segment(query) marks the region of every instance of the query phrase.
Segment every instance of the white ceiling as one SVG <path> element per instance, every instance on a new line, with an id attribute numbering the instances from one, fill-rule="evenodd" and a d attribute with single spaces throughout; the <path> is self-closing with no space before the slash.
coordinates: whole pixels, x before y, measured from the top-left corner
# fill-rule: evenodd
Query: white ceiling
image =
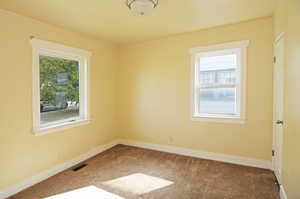
<path id="1" fill-rule="evenodd" d="M 125 0 L 0 0 L 0 8 L 4 9 L 42 21 L 48 23 L 71 29 L 77 31 L 121 43 L 146 40 L 169 35 L 183 33 L 216 26 L 240 22 L 243 21 L 272 15 L 274 0 L 160 0 L 158 7 L 149 14 L 145 16 L 140 16 L 129 11 L 125 4 Z"/>

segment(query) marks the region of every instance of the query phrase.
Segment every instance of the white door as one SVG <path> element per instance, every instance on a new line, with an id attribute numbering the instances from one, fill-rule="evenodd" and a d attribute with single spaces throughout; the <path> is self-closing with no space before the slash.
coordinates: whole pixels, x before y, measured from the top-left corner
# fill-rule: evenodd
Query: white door
<path id="1" fill-rule="evenodd" d="M 282 178 L 281 176 L 282 172 L 282 156 L 283 134 L 283 128 L 284 122 L 283 118 L 284 98 L 284 66 L 285 62 L 284 61 L 285 52 L 284 41 L 284 37 L 282 34 L 276 41 L 274 47 L 274 51 L 275 55 L 274 60 L 274 100 L 273 123 L 273 166 L 275 174 L 280 185 Z"/>

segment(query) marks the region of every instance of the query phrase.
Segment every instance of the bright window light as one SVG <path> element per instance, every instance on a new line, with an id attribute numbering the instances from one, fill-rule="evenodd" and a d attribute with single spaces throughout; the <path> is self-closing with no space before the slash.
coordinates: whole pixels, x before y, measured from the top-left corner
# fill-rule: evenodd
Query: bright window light
<path id="1" fill-rule="evenodd" d="M 112 188 L 121 190 L 122 191 L 137 195 L 148 193 L 152 191 L 166 187 L 175 184 L 171 181 L 170 181 L 160 178 L 147 175 L 145 174 L 137 173 L 135 174 L 134 174 L 108 181 L 104 182 L 103 184 Z"/>
<path id="2" fill-rule="evenodd" d="M 89 186 L 87 187 L 86 187 L 78 189 L 68 192 L 52 196 L 43 199 L 124 199 L 124 198 L 119 196 L 103 190 L 97 187 L 93 186 Z"/>

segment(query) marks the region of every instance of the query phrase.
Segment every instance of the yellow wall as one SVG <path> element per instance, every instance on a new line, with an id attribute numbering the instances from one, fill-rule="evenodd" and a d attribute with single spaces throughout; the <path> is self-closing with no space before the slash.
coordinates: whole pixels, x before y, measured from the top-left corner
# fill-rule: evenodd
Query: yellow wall
<path id="1" fill-rule="evenodd" d="M 276 0 L 276 7 L 274 16 L 275 34 L 276 38 L 281 32 L 285 32 L 286 46 L 286 55 L 285 78 L 285 102 L 284 111 L 285 109 L 284 118 L 285 122 L 283 146 L 283 186 L 289 199 L 300 199 L 300 194 L 299 188 L 300 180 L 300 160 L 299 156 L 300 152 L 299 144 L 300 138 L 300 125 L 299 127 L 300 119 L 300 80 L 299 76 L 300 72 L 300 28 L 299 24 L 300 18 L 300 4 L 299 0 Z"/>
<path id="2" fill-rule="evenodd" d="M 115 57 L 117 50 L 116 46 L 110 43 L 94 39 L 24 17 L 2 10 L 0 10 L 0 70 L 0 89 L 1 93 L 0 102 L 0 190 L 8 187 L 61 163 L 63 163 L 86 152 L 95 147 L 108 142 L 116 138 L 115 123 L 115 71 L 116 61 Z M 91 114 L 92 120 L 91 124 L 43 136 L 34 136 L 32 132 L 32 81 L 31 48 L 29 41 L 29 35 L 33 35 L 38 38 L 55 42 L 92 51 L 93 55 L 91 59 Z"/>
<path id="3" fill-rule="evenodd" d="M 272 18 L 264 18 L 256 20 L 178 35 L 155 40 L 121 47 L 120 52 L 120 63 L 117 71 L 118 83 L 118 106 L 119 131 L 122 138 L 160 144 L 165 144 L 206 151 L 266 160 L 271 160 L 272 130 L 272 86 L 273 22 Z M 247 94 L 247 124 L 230 124 L 199 122 L 192 122 L 190 118 L 191 88 L 191 60 L 188 50 L 193 47 L 250 39 L 248 55 Z"/>
<path id="4" fill-rule="evenodd" d="M 285 31 L 287 23 L 287 0 L 275 0 L 274 18 L 274 32 L 276 38 L 280 34 Z"/>
<path id="5" fill-rule="evenodd" d="M 300 0 L 277 0 L 277 5 L 282 5 L 275 11 L 275 29 L 280 30 L 276 36 L 281 32 L 285 32 L 286 46 L 286 58 L 285 81 L 285 111 L 284 118 L 285 122 L 283 152 L 283 186 L 289 199 L 300 199 L 300 193 L 299 189 L 300 183 L 300 157 L 299 159 L 300 149 L 299 145 L 300 139 L 300 68 L 300 28 L 299 24 L 300 18 Z M 282 26 L 282 22 L 284 22 L 285 26 Z"/>

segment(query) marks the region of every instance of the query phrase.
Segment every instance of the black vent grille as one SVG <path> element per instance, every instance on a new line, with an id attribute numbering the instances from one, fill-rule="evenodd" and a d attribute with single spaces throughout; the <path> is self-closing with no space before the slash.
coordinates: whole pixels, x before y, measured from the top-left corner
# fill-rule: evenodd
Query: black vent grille
<path id="1" fill-rule="evenodd" d="M 87 166 L 88 165 L 84 163 L 82 164 L 75 166 L 77 167 L 72 168 L 73 171 L 77 171 Z"/>

